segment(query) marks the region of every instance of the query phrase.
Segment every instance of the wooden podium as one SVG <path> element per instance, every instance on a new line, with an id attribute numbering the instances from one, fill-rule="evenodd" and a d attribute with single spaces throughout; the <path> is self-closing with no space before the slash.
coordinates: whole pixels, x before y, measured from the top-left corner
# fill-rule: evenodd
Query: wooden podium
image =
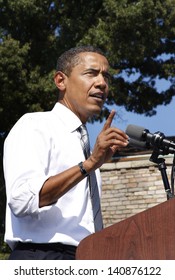
<path id="1" fill-rule="evenodd" d="M 175 199 L 173 198 L 169 200 L 120 222 L 106 228 L 101 231 L 91 235 L 82 240 L 77 248 L 76 259 L 79 260 L 175 260 Z"/>

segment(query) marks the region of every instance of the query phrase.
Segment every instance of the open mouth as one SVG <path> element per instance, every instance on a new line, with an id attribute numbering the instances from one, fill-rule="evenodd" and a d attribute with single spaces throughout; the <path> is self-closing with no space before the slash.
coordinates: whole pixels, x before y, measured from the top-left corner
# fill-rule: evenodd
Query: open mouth
<path id="1" fill-rule="evenodd" d="M 104 101 L 104 94 L 102 93 L 94 93 L 90 94 L 90 97 Z"/>

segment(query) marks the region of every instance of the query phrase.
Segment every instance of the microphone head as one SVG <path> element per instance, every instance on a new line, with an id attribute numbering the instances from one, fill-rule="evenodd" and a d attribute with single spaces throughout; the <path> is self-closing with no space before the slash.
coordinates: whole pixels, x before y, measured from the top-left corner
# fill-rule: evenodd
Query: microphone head
<path id="1" fill-rule="evenodd" d="M 126 131 L 125 131 L 128 136 L 133 139 L 140 141 L 144 141 L 144 137 L 143 136 L 145 131 L 147 131 L 144 127 L 133 125 L 131 124 L 127 126 Z"/>
<path id="2" fill-rule="evenodd" d="M 140 150 L 144 149 L 148 149 L 149 148 L 148 144 L 144 141 L 140 141 L 130 138 L 129 141 L 129 146 L 134 147 L 138 149 L 142 149 Z"/>

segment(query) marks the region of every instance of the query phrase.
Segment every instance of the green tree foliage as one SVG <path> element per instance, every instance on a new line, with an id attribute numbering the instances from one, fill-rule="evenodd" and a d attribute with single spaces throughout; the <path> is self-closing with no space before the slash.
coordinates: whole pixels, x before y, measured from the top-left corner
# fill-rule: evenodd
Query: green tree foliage
<path id="1" fill-rule="evenodd" d="M 33 111 L 41 111 L 51 109 L 57 98 L 57 90 L 54 84 L 53 79 L 57 57 L 64 51 L 77 45 L 92 44 L 100 47 L 106 54 L 111 64 L 111 71 L 113 78 L 110 88 L 110 95 L 107 102 L 108 106 L 114 104 L 119 106 L 123 105 L 127 110 L 150 116 L 156 113 L 156 106 L 170 103 L 174 94 L 175 74 L 175 0 L 70 0 L 0 0 L 0 119 L 0 132 L 8 132 L 13 125 L 22 114 Z M 157 89 L 156 84 L 159 79 L 168 82 L 167 90 Z M 108 111 L 105 107 L 100 119 L 100 121 Z"/>
<path id="2" fill-rule="evenodd" d="M 65 50 L 76 45 L 85 44 L 92 44 L 101 47 L 108 57 L 111 63 L 111 71 L 114 75 L 107 104 L 123 105 L 129 111 L 151 115 L 155 114 L 157 105 L 169 103 L 174 95 L 175 41 L 175 0 L 140 0 L 136 1 L 128 0 L 95 0 L 91 1 L 83 0 L 62 1 L 36 0 L 0 0 L 0 81 L 1 85 L 0 94 L 1 101 L 0 106 L 0 131 L 8 131 L 15 122 L 23 113 L 38 110 L 46 110 L 51 108 L 57 97 L 57 91 L 53 82 L 53 78 L 57 57 Z M 157 90 L 156 83 L 160 78 L 168 81 L 169 85 L 166 91 Z"/>
<path id="3" fill-rule="evenodd" d="M 157 105 L 169 103 L 174 95 L 175 69 L 175 0 L 169 0 L 162 1 L 152 0 L 145 0 L 135 1 L 121 0 L 117 1 L 111 0 L 103 1 L 103 11 L 97 21 L 96 25 L 92 26 L 81 40 L 81 42 L 89 42 L 99 44 L 106 52 L 110 58 L 113 69 L 116 69 L 116 74 L 108 103 L 120 105 L 124 105 L 128 111 L 132 111 L 150 116 L 156 113 L 155 109 Z M 156 82 L 162 79 L 168 81 L 169 85 L 166 91 L 157 90 Z"/>

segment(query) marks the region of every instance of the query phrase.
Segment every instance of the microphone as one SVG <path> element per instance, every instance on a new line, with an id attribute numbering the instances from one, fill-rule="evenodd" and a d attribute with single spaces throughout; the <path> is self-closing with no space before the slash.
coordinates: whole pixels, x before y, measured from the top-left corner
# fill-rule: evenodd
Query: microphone
<path id="1" fill-rule="evenodd" d="M 140 149 L 145 149 L 150 148 L 150 145 L 148 143 L 141 141 L 136 140 L 132 138 L 130 138 L 129 141 L 129 146 L 134 147 Z"/>
<path id="2" fill-rule="evenodd" d="M 143 127 L 130 124 L 131 125 L 128 125 L 126 129 L 126 133 L 130 138 L 135 140 L 136 141 L 140 141 L 141 143 L 149 144 L 153 147 L 156 147 L 163 150 L 164 152 L 169 153 L 175 153 L 175 143 L 172 141 L 168 141 L 170 140 L 166 139 L 164 134 L 160 132 L 150 133 L 149 130 Z M 131 141 L 132 143 L 132 140 Z"/>

